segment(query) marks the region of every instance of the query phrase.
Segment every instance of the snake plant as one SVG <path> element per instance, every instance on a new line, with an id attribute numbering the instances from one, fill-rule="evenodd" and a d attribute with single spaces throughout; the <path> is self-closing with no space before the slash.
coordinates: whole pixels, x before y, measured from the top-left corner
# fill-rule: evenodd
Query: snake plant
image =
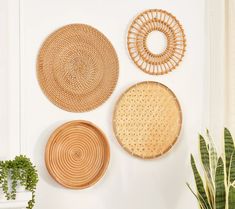
<path id="1" fill-rule="evenodd" d="M 224 130 L 224 149 L 223 153 L 219 156 L 217 152 L 212 139 L 210 135 L 208 129 L 207 131 L 206 138 L 199 134 L 199 146 L 201 162 L 203 174 L 200 174 L 195 162 L 193 155 L 191 155 L 191 164 L 194 176 L 196 187 L 196 191 L 195 193 L 187 182 L 187 185 L 196 198 L 199 204 L 199 209 L 235 209 L 235 148 L 233 139 L 229 131 L 226 127 Z"/>

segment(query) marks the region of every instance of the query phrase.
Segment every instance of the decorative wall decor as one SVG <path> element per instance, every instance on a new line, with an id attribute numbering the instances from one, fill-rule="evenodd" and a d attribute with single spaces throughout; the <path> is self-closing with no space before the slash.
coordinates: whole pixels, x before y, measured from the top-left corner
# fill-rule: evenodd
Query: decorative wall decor
<path id="1" fill-rule="evenodd" d="M 64 110 L 72 112 L 82 112 L 92 110 L 105 102 L 112 93 L 116 85 L 118 77 L 119 69 L 118 57 L 110 41 L 100 32 L 96 29 L 90 26 L 82 24 L 73 24 L 62 27 L 50 35 L 43 44 L 38 55 L 37 66 L 37 74 L 39 83 L 43 91 L 52 103 Z"/>
<path id="2" fill-rule="evenodd" d="M 123 148 L 133 155 L 143 158 L 155 158 L 167 152 L 174 144 L 177 140 L 181 129 L 182 119 L 182 115 L 180 105 L 175 95 L 169 88 L 160 83 L 151 81 L 147 81 L 139 83 L 131 87 L 121 96 L 116 105 L 113 117 L 113 126 L 116 137 Z"/>
<path id="3" fill-rule="evenodd" d="M 108 142 L 104 134 L 101 130 L 91 123 L 87 121 L 81 121 L 72 121 L 64 124 L 55 130 L 51 136 L 47 144 L 45 154 L 45 159 L 46 165 L 48 170 L 51 175 L 57 182 L 65 187 L 72 189 L 83 189 L 89 187 L 97 182 L 104 174 L 107 168 L 109 161 L 110 155 L 110 151 Z"/>
<path id="4" fill-rule="evenodd" d="M 171 71 L 177 67 L 182 60 L 185 52 L 186 44 L 186 40 L 183 28 L 179 21 L 171 14 L 167 11 L 155 9 L 151 9 L 145 11 L 137 16 L 132 23 L 129 29 L 128 34 L 127 41 L 129 53 L 131 57 L 134 62 L 140 69 L 149 74 L 158 75 L 165 74 Z M 147 45 L 147 41 L 149 34 L 154 31 L 159 31 L 165 34 L 167 40 L 167 44 L 166 48 L 162 53 L 158 54 L 154 53 L 150 51 Z"/>

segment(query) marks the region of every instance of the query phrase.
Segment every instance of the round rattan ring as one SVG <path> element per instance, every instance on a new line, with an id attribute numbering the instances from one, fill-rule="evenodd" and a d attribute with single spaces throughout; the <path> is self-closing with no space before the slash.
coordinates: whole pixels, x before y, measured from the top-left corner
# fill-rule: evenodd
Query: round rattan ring
<path id="1" fill-rule="evenodd" d="M 112 93 L 116 85 L 118 77 L 119 69 L 118 58 L 114 48 L 108 39 L 100 32 L 96 29 L 90 26 L 82 24 L 72 24 L 63 27 L 54 32 L 46 39 L 41 48 L 38 56 L 37 65 L 37 75 L 39 83 L 43 91 L 52 103 L 64 110 L 72 112 L 79 112 L 90 111 L 105 102 Z"/>
<path id="2" fill-rule="evenodd" d="M 49 139 L 46 147 L 45 156 L 45 160 L 47 168 L 51 176 L 60 184 L 65 187 L 72 189 L 83 189 L 89 187 L 97 182 L 104 174 L 107 168 L 109 161 L 110 156 L 110 152 L 109 145 L 104 134 L 101 130 L 91 123 L 86 121 L 72 121 L 67 123 L 66 123 L 56 129 Z"/>
<path id="3" fill-rule="evenodd" d="M 137 16 L 132 23 L 129 29 L 128 33 L 127 42 L 129 53 L 131 57 L 134 62 L 140 69 L 149 74 L 156 75 L 166 74 L 176 68 L 182 60 L 185 52 L 186 44 L 186 40 L 183 28 L 180 23 L 173 15 L 166 11 L 162 10 L 154 9 L 150 9 L 152 10 L 147 10 Z M 167 46 L 165 50 L 160 54 L 154 53 L 150 50 L 147 45 L 147 41 L 149 34 L 154 31 L 158 31 L 164 33 L 166 37 L 167 41 Z"/>
<path id="4" fill-rule="evenodd" d="M 167 152 L 176 142 L 181 129 L 182 117 L 181 109 L 178 101 L 173 92 L 167 87 L 160 83 L 151 81 L 138 83 L 131 87 L 121 96 L 116 105 L 113 116 L 113 126 L 116 137 L 123 148 L 130 153 L 135 156 L 146 159 L 158 157 Z"/>

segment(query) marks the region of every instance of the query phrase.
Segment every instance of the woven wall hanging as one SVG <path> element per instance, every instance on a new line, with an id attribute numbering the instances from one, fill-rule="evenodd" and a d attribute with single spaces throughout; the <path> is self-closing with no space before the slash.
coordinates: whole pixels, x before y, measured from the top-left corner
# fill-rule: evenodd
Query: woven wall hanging
<path id="1" fill-rule="evenodd" d="M 46 39 L 41 48 L 38 56 L 37 65 L 37 74 L 39 83 L 43 91 L 49 100 L 57 106 L 67 111 L 74 112 L 82 112 L 91 110 L 102 104 L 112 93 L 117 83 L 119 67 L 117 55 L 111 43 L 101 32 L 90 26 L 82 24 L 71 24 L 63 27 L 54 32 Z"/>
<path id="2" fill-rule="evenodd" d="M 155 82 L 150 81 L 139 83 L 131 87 L 121 96 L 116 105 L 113 117 L 113 126 L 116 137 L 123 148 L 133 155 L 143 158 L 155 158 L 167 152 L 174 144 L 177 140 L 181 129 L 182 117 L 181 109 L 178 100 L 172 91 L 167 87 L 162 84 Z"/>
<path id="3" fill-rule="evenodd" d="M 103 132 L 95 126 L 89 122 L 85 121 L 72 121 L 62 125 L 54 131 L 49 140 L 46 147 L 45 155 L 45 159 L 46 165 L 48 170 L 51 175 L 57 182 L 65 187 L 73 189 L 83 189 L 89 187 L 94 184 L 102 177 L 105 172 L 109 162 L 110 154 L 109 145 Z"/>
<path id="4" fill-rule="evenodd" d="M 184 31 L 180 23 L 173 15 L 166 11 L 162 10 L 155 9 L 151 9 L 143 12 L 136 17 L 132 23 L 129 29 L 128 33 L 127 42 L 129 53 L 131 57 L 134 62 L 140 69 L 149 74 L 158 75 L 165 74 L 171 71 L 177 67 L 182 60 L 185 52 L 186 45 L 186 41 Z M 147 45 L 147 41 L 149 34 L 154 31 L 159 31 L 166 35 L 167 43 L 166 49 L 162 53 L 158 54 L 154 53 L 150 51 Z"/>

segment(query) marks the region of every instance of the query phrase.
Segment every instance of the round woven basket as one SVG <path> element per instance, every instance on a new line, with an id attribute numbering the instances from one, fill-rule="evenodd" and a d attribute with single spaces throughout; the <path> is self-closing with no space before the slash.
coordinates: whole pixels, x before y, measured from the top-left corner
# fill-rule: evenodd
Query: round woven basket
<path id="1" fill-rule="evenodd" d="M 146 159 L 158 157 L 168 151 L 176 142 L 181 129 L 182 117 L 181 109 L 178 101 L 173 92 L 167 87 L 159 83 L 151 81 L 138 83 L 127 90 L 120 98 L 116 104 L 113 116 L 113 122 L 114 132 L 119 142 L 124 149 L 133 155 L 139 157 Z"/>
<path id="2" fill-rule="evenodd" d="M 129 29 L 127 38 L 127 42 L 129 53 L 131 57 L 134 62 L 140 69 L 149 74 L 158 75 L 165 74 L 171 71 L 177 67 L 182 60 L 184 56 L 186 45 L 186 40 L 183 28 L 179 21 L 173 15 L 166 11 L 162 10 L 155 9 L 151 9 L 143 12 L 136 17 L 132 23 Z M 147 41 L 149 34 L 154 31 L 159 31 L 165 34 L 167 41 L 167 47 L 162 53 L 158 54 L 154 53 L 148 48 Z"/>
<path id="3" fill-rule="evenodd" d="M 52 103 L 64 110 L 72 112 L 82 112 L 91 110 L 97 107 L 107 100 L 112 93 L 116 85 L 118 77 L 119 69 L 118 57 L 110 41 L 100 32 L 96 29 L 90 26 L 82 24 L 73 24 L 62 27 L 50 35 L 43 44 L 40 50 L 37 61 L 37 75 L 39 83 L 43 91 Z"/>
<path id="4" fill-rule="evenodd" d="M 66 123 L 56 129 L 49 139 L 46 147 L 45 156 L 45 160 L 47 168 L 51 176 L 60 184 L 65 187 L 72 189 L 83 189 L 89 187 L 97 182 L 104 174 L 107 168 L 109 161 L 110 156 L 110 152 L 109 145 L 103 132 L 90 122 L 86 121 L 73 121 Z"/>

